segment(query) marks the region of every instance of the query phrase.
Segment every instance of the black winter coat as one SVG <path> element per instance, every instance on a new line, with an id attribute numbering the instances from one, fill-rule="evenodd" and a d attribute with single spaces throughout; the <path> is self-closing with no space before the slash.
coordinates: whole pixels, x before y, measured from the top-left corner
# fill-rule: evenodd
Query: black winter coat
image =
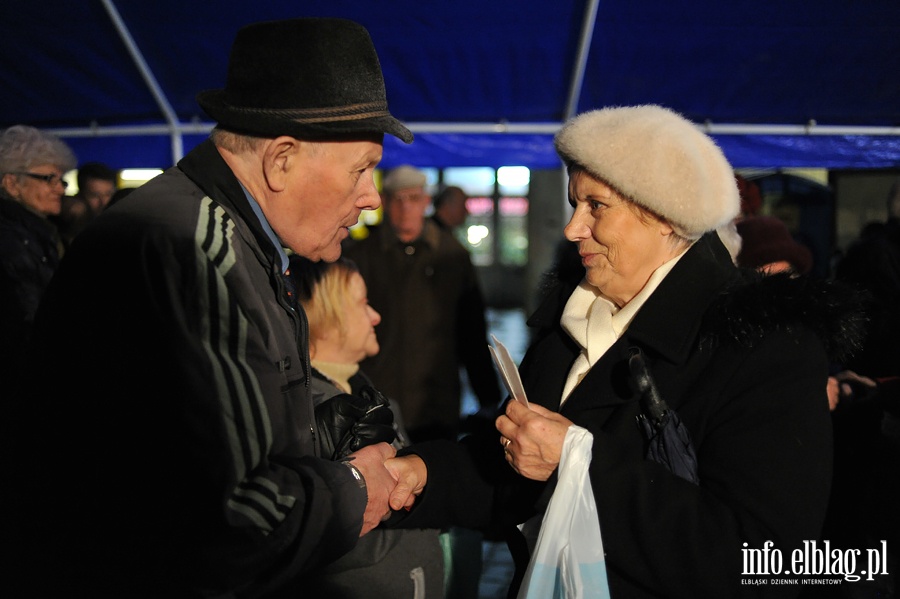
<path id="1" fill-rule="evenodd" d="M 303 591 L 311 597 L 364 597 L 368 599 L 397 599 L 427 597 L 443 598 L 444 582 L 444 559 L 438 529 L 387 529 L 379 527 L 360 538 L 354 549 L 337 560 L 318 569 L 306 582 Z M 326 376 L 314 368 L 311 386 L 313 401 L 317 405 L 343 392 Z M 398 411 L 393 405 L 394 427 L 398 437 L 393 444 L 396 448 L 409 442 Z M 359 372 L 349 379 L 352 393 L 359 394 L 361 387 L 372 384 L 364 373 Z"/>
<path id="2" fill-rule="evenodd" d="M 529 400 L 557 411 L 595 436 L 590 474 L 602 532 L 612 597 L 685 597 L 793 596 L 797 587 L 744 586 L 743 548 L 761 549 L 768 540 L 789 560 L 793 549 L 820 536 L 831 477 L 832 442 L 826 390 L 829 351 L 844 348 L 858 337 L 861 320 L 855 311 L 848 320 L 839 297 L 808 280 L 739 274 L 716 236 L 705 236 L 687 252 L 642 307 L 620 339 L 600 358 L 559 411 L 559 402 L 566 376 L 580 349 L 558 325 L 561 312 L 576 282 L 560 285 L 528 322 L 539 330 L 520 367 Z M 412 449 L 429 464 L 428 486 L 409 519 L 420 524 L 430 518 L 454 518 L 475 526 L 518 523 L 543 510 L 554 488 L 555 478 L 546 484 L 523 480 L 506 465 L 496 434 L 489 439 L 470 439 L 465 451 L 451 452 L 445 447 L 427 446 Z M 699 486 L 679 478 L 660 465 L 645 459 L 645 441 L 635 422 L 641 408 L 626 366 L 631 346 L 643 349 L 661 394 L 680 415 L 693 437 L 699 461 Z"/>
<path id="3" fill-rule="evenodd" d="M 0 195 L 0 376 L 1 388 L 8 390 L 14 376 L 18 375 L 23 365 L 24 347 L 30 336 L 36 311 L 42 296 L 59 263 L 60 257 L 60 240 L 55 226 L 45 218 L 27 208 L 18 202 Z"/>
<path id="4" fill-rule="evenodd" d="M 296 597 L 308 572 L 352 549 L 358 538 L 367 497 L 345 465 L 319 458 L 313 414 L 306 318 L 287 299 L 277 250 L 264 231 L 237 179 L 209 140 L 170 169 L 103 213 L 75 239 L 46 293 L 35 323 L 33 366 L 36 374 L 18 413 L 3 420 L 12 430 L 2 440 L 16 443 L 4 454 L 15 457 L 16 485 L 3 485 L 13 504 L 3 504 L 21 536 L 0 535 L 24 561 L 21 570 L 36 565 L 53 574 L 27 580 L 35 596 L 148 597 L 262 597 L 288 586 Z"/>

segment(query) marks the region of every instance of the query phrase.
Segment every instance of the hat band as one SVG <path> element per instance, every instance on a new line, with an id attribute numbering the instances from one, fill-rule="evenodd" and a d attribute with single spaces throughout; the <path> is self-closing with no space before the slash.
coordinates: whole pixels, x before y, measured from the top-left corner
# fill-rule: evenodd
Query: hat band
<path id="1" fill-rule="evenodd" d="M 232 107 L 241 112 L 280 117 L 299 123 L 316 123 L 359 120 L 390 116 L 386 103 L 379 102 L 363 103 L 342 107 L 319 109 L 280 109 L 237 107 Z"/>

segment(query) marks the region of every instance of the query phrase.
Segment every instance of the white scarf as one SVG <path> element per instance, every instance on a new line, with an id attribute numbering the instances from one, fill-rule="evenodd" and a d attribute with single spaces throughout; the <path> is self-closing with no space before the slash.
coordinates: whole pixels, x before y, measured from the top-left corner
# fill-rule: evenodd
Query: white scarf
<path id="1" fill-rule="evenodd" d="M 684 254 L 683 252 L 656 269 L 638 294 L 621 309 L 601 294 L 599 290 L 584 280 L 578 286 L 568 300 L 560 320 L 560 325 L 582 349 L 569 371 L 560 402 L 560 406 L 565 403 L 573 389 L 577 386 L 603 354 L 621 337 L 641 307 Z"/>

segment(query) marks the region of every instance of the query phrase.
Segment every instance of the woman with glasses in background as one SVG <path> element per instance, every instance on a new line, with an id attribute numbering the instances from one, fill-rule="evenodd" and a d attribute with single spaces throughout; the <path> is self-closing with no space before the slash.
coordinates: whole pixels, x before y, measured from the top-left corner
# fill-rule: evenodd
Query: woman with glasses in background
<path id="1" fill-rule="evenodd" d="M 22 357 L 40 299 L 54 272 L 61 256 L 59 234 L 47 217 L 59 214 L 67 183 L 61 177 L 76 166 L 76 159 L 70 148 L 56 137 L 28 126 L 17 125 L 0 132 L 0 244 L 0 393 L 5 393 L 14 382 L 13 375 L 19 371 Z"/>

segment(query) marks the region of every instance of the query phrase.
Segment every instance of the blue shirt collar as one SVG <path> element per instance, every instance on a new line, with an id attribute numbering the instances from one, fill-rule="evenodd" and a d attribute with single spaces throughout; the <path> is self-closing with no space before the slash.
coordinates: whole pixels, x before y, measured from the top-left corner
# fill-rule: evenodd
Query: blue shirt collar
<path id="1" fill-rule="evenodd" d="M 281 263 L 281 270 L 283 274 L 288 270 L 289 264 L 289 260 L 287 255 L 283 248 L 282 244 L 268 222 L 261 208 L 257 202 L 252 196 L 243 184 L 240 184 L 253 211 L 270 240 L 277 250 Z"/>

